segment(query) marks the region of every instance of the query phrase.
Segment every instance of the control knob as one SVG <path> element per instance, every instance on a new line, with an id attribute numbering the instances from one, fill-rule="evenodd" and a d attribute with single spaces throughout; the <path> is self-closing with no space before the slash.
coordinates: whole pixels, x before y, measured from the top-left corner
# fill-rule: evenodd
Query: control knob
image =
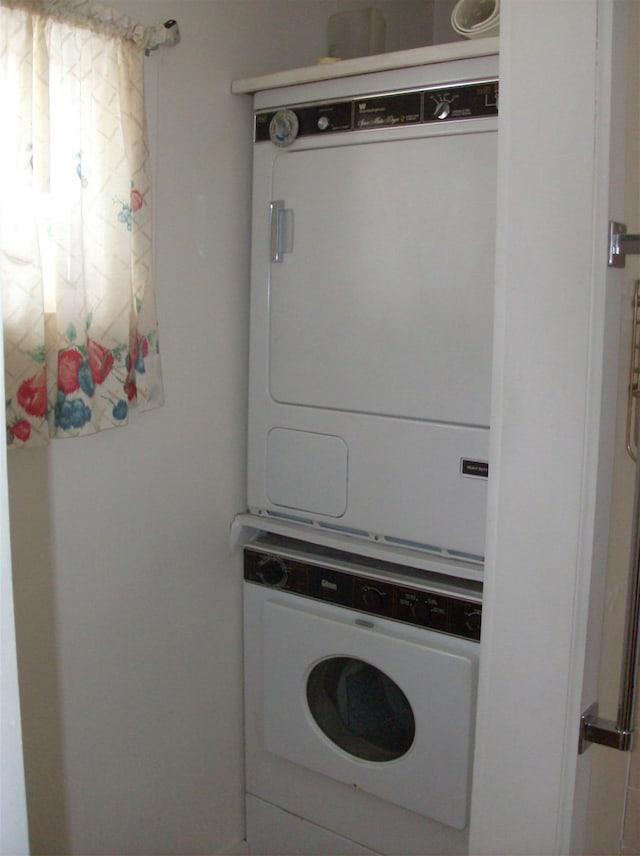
<path id="1" fill-rule="evenodd" d="M 481 628 L 481 609 L 470 609 L 465 612 L 465 626 L 467 630 L 475 636 L 479 637 Z"/>
<path id="2" fill-rule="evenodd" d="M 257 574 L 260 579 L 267 585 L 272 587 L 281 588 L 286 583 L 288 576 L 288 571 L 285 563 L 281 558 L 271 557 L 265 559 L 259 564 Z"/>
<path id="3" fill-rule="evenodd" d="M 378 609 L 382 606 L 383 598 L 383 593 L 379 591 L 379 590 L 369 586 L 362 587 L 362 598 L 365 606 L 372 609 Z"/>
<path id="4" fill-rule="evenodd" d="M 448 118 L 451 112 L 451 106 L 449 102 L 443 100 L 436 103 L 434 114 L 435 118 L 440 120 Z"/>
<path id="5" fill-rule="evenodd" d="M 297 115 L 292 111 L 288 109 L 284 109 L 275 113 L 270 122 L 269 127 L 269 134 L 271 141 L 280 147 L 286 147 L 292 144 L 298 135 L 299 127 L 299 121 Z"/>
<path id="6" fill-rule="evenodd" d="M 411 614 L 414 619 L 421 624 L 426 624 L 431 619 L 431 609 L 428 603 L 421 601 L 416 601 L 411 606 Z"/>

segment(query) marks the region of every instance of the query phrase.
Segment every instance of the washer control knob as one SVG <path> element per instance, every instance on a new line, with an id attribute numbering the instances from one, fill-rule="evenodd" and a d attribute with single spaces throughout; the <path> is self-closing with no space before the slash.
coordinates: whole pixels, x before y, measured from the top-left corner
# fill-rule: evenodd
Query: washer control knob
<path id="1" fill-rule="evenodd" d="M 470 609 L 465 612 L 465 626 L 467 630 L 470 633 L 479 638 L 481 627 L 481 609 Z"/>
<path id="2" fill-rule="evenodd" d="M 279 588 L 284 586 L 288 577 L 288 571 L 285 563 L 281 558 L 271 557 L 265 559 L 259 564 L 257 574 L 260 579 L 267 585 L 272 587 Z"/>
<path id="3" fill-rule="evenodd" d="M 322 131 L 326 130 L 329 126 L 330 123 L 328 117 L 323 115 L 318 118 L 317 125 L 318 129 Z"/>
<path id="4" fill-rule="evenodd" d="M 451 106 L 449 102 L 445 101 L 439 101 L 436 105 L 434 112 L 434 117 L 440 120 L 448 118 L 451 112 Z"/>
<path id="5" fill-rule="evenodd" d="M 426 624 L 431 617 L 431 609 L 428 603 L 421 601 L 416 601 L 411 606 L 411 614 L 414 619 L 421 624 Z"/>
<path id="6" fill-rule="evenodd" d="M 292 111 L 288 109 L 284 109 L 275 113 L 270 122 L 269 127 L 269 134 L 271 141 L 280 147 L 286 147 L 292 144 L 298 135 L 299 127 L 299 121 L 297 115 Z"/>
<path id="7" fill-rule="evenodd" d="M 383 600 L 383 594 L 377 589 L 370 586 L 364 586 L 362 589 L 362 598 L 365 606 L 372 609 L 378 609 L 382 606 Z"/>

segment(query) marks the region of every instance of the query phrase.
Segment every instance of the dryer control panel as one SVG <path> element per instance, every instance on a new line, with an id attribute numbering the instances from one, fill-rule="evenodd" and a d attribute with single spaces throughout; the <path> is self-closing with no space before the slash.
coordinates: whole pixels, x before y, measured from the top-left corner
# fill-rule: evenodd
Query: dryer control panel
<path id="1" fill-rule="evenodd" d="M 498 80 L 488 80 L 445 87 L 440 86 L 402 92 L 367 95 L 360 97 L 314 104 L 302 104 L 255 112 L 255 142 L 270 140 L 279 146 L 288 146 L 298 137 L 329 134 L 335 132 L 356 131 L 496 116 L 498 112 Z"/>
<path id="2" fill-rule="evenodd" d="M 482 610 L 480 586 L 466 581 L 436 581 L 436 575 L 427 575 L 394 563 L 382 562 L 288 539 L 268 537 L 245 547 L 244 576 L 246 581 L 386 618 L 473 640 L 480 640 Z"/>

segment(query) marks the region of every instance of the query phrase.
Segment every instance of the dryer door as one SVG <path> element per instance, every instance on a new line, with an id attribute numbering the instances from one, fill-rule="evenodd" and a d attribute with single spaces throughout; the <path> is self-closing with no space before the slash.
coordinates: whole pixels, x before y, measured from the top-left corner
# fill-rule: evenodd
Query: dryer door
<path id="1" fill-rule="evenodd" d="M 458 829 L 467 826 L 477 663 L 473 643 L 319 603 L 300 606 L 301 599 L 283 593 L 265 603 L 264 628 L 264 736 L 266 751 Z"/>
<path id="2" fill-rule="evenodd" d="M 282 200 L 293 220 L 291 253 L 271 267 L 270 300 L 269 387 L 275 402 L 463 425 L 489 426 L 492 339 L 497 133 L 453 133 L 449 135 L 282 152 L 273 160 L 273 199 Z"/>

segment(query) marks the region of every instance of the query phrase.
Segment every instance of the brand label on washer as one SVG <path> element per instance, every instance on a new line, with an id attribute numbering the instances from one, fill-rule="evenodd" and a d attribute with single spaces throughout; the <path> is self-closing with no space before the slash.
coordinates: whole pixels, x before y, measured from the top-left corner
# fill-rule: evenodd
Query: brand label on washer
<path id="1" fill-rule="evenodd" d="M 461 475 L 469 477 L 487 479 L 489 472 L 489 465 L 487 461 L 482 461 L 462 458 L 460 464 L 460 469 Z"/>

